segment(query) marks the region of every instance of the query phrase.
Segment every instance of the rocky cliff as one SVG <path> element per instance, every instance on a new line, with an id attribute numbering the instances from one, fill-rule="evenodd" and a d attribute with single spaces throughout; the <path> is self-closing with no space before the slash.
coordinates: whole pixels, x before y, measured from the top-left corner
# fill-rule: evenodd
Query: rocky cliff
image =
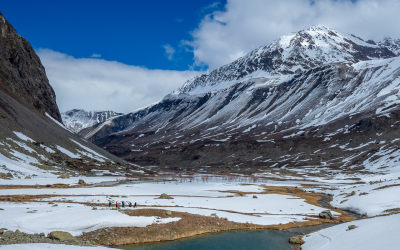
<path id="1" fill-rule="evenodd" d="M 0 88 L 11 95 L 20 102 L 26 103 L 44 115 L 46 112 L 61 123 L 61 116 L 56 103 L 56 96 L 53 89 L 49 83 L 43 66 L 39 58 L 32 47 L 26 39 L 18 35 L 16 31 L 0 12 Z"/>
<path id="2" fill-rule="evenodd" d="M 129 174 L 136 167 L 125 162 L 117 157 L 84 140 L 67 130 L 61 122 L 61 117 L 56 102 L 55 94 L 47 79 L 44 68 L 35 52 L 26 39 L 18 35 L 13 27 L 0 14 L 0 144 L 0 177 L 9 172 L 13 177 L 26 178 L 43 178 L 55 174 L 65 177 L 72 175 L 92 175 L 94 170 L 104 170 L 108 173 L 118 171 Z"/>

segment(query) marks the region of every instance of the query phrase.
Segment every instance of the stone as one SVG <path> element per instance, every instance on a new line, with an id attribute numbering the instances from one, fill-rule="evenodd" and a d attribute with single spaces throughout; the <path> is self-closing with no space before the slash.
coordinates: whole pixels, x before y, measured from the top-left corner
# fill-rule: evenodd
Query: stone
<path id="1" fill-rule="evenodd" d="M 329 219 L 333 218 L 333 216 L 330 210 L 326 210 L 322 211 L 320 214 L 319 212 L 319 216 L 320 218 Z"/>
<path id="2" fill-rule="evenodd" d="M 171 214 L 172 216 L 172 212 L 170 210 L 166 210 L 166 215 L 170 216 Z"/>
<path id="3" fill-rule="evenodd" d="M 49 233 L 47 237 L 51 239 L 56 240 L 63 242 L 66 241 L 73 241 L 75 242 L 76 240 L 70 233 L 61 231 L 53 231 Z"/>
<path id="4" fill-rule="evenodd" d="M 351 230 L 357 228 L 357 226 L 353 225 L 349 225 L 348 228 L 348 230 Z"/>
<path id="5" fill-rule="evenodd" d="M 49 201 L 48 204 L 54 204 L 54 202 L 53 201 Z"/>
<path id="6" fill-rule="evenodd" d="M 13 178 L 13 176 L 9 171 L 6 175 L 6 178 Z"/>
<path id="7" fill-rule="evenodd" d="M 78 182 L 79 186 L 80 185 L 86 184 L 84 180 L 83 179 L 79 179 Z"/>
<path id="8" fill-rule="evenodd" d="M 259 198 L 255 195 L 253 195 L 253 198 Z"/>
<path id="9" fill-rule="evenodd" d="M 36 186 L 35 189 L 41 189 L 41 187 L 40 186 Z"/>
<path id="10" fill-rule="evenodd" d="M 306 243 L 302 240 L 301 236 L 294 236 L 289 238 L 289 243 L 294 244 L 301 244 L 299 245 Z"/>
<path id="11" fill-rule="evenodd" d="M 175 199 L 173 198 L 172 197 L 165 193 L 164 193 L 160 195 L 159 199 Z"/>
<path id="12" fill-rule="evenodd" d="M 3 230 L 1 228 L 0 230 L 0 234 L 3 234 Z"/>
<path id="13" fill-rule="evenodd" d="M 8 201 L 13 201 L 13 198 L 12 197 L 8 197 L 7 200 Z"/>

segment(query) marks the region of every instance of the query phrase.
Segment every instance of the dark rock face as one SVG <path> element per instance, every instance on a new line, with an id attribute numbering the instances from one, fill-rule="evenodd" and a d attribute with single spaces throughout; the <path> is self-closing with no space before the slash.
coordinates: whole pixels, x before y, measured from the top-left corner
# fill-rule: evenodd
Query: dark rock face
<path id="1" fill-rule="evenodd" d="M 46 112 L 61 123 L 61 116 L 56 103 L 56 97 L 54 91 L 50 85 L 40 60 L 34 50 L 26 39 L 18 35 L 16 31 L 12 26 L 0 13 L 0 88 L 14 97 L 14 98 L 31 106 L 43 114 Z"/>
<path id="2" fill-rule="evenodd" d="M 0 14 L 0 155 L 15 160 L 17 153 L 20 159 L 33 158 L 37 161 L 31 164 L 48 171 L 57 168 L 61 170 L 58 174 L 62 177 L 69 176 L 68 172 L 79 171 L 87 175 L 92 175 L 91 169 L 115 169 L 115 164 L 125 164 L 122 160 L 73 134 L 57 121 L 62 121 L 55 99 L 55 94 L 47 79 L 45 70 L 35 52 L 26 39 L 20 37 L 9 23 Z M 24 170 L 24 163 L 29 165 L 29 161 L 21 162 L 21 170 L 17 170 L 7 164 L 0 166 L 3 172 L 10 172 L 8 176 L 0 176 L 0 178 L 32 178 L 30 174 Z M 87 153 L 92 150 L 105 157 L 103 160 Z M 79 151 L 86 152 L 80 155 Z"/>

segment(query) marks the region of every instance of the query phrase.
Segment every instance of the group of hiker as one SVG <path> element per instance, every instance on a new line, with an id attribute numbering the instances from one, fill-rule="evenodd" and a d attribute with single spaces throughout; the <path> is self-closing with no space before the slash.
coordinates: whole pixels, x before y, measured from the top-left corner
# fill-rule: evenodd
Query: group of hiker
<path id="1" fill-rule="evenodd" d="M 115 203 L 115 207 L 118 208 L 121 206 L 123 208 L 127 205 L 129 207 L 131 207 L 136 208 L 137 204 L 136 201 L 133 205 L 132 202 L 126 202 L 125 204 L 125 201 L 123 201 L 120 203 L 119 204 L 117 200 Z M 112 205 L 112 203 L 110 200 L 109 202 L 109 207 L 113 206 Z"/>

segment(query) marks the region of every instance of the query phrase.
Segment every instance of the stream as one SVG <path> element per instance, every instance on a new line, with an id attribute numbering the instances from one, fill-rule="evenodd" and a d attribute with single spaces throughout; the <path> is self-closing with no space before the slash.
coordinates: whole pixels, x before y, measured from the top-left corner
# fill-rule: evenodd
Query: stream
<path id="1" fill-rule="evenodd" d="M 317 230 L 333 226 L 338 224 L 323 224 L 321 225 L 308 227 L 296 228 L 281 231 L 277 230 L 263 230 L 241 231 L 232 231 L 217 233 L 206 234 L 177 240 L 152 243 L 146 243 L 122 246 L 117 247 L 120 249 L 129 250 L 186 250 L 190 249 L 201 250 L 238 250 L 249 249 L 294 250 L 298 247 L 289 243 L 288 240 L 290 237 L 302 234 L 307 234 Z M 318 204 L 327 209 L 333 209 L 326 201 L 331 197 L 322 197 L 318 200 Z M 360 215 L 348 211 L 344 211 L 357 219 L 360 219 Z"/>

